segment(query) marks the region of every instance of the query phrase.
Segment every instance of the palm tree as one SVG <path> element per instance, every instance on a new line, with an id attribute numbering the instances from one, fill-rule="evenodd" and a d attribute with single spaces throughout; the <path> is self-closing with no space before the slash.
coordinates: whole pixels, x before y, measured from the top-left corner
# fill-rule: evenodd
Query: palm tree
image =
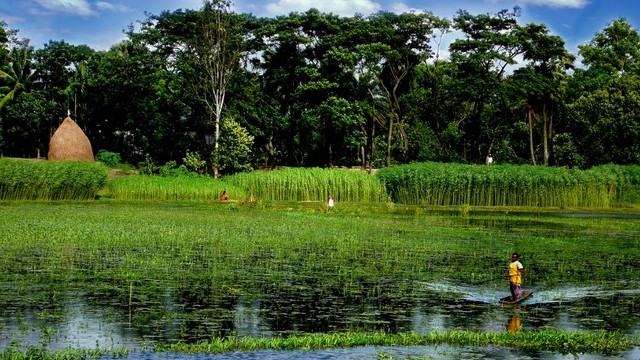
<path id="1" fill-rule="evenodd" d="M 12 49 L 9 57 L 10 61 L 5 71 L 0 68 L 0 96 L 3 96 L 0 100 L 0 110 L 10 101 L 12 101 L 19 92 L 25 90 L 28 84 L 30 83 L 32 75 L 31 66 L 31 56 L 34 49 L 25 46 Z"/>

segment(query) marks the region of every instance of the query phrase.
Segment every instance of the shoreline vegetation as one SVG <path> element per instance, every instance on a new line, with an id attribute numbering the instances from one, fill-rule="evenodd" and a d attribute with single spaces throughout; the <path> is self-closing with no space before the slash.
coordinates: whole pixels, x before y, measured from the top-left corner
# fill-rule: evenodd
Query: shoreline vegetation
<path id="1" fill-rule="evenodd" d="M 360 346 L 433 346 L 445 344 L 455 346 L 490 346 L 517 347 L 524 350 L 551 351 L 566 354 L 602 353 L 607 354 L 628 350 L 636 346 L 640 346 L 640 341 L 616 332 L 599 331 L 595 332 L 569 332 L 553 330 L 539 330 L 535 331 L 523 331 L 513 334 L 507 332 L 501 333 L 461 331 L 436 331 L 426 334 L 408 333 L 392 334 L 381 332 L 355 333 L 311 334 L 297 336 L 266 338 L 238 338 L 216 339 L 195 344 L 180 343 L 155 347 L 155 351 L 163 352 L 167 351 L 189 353 L 222 353 L 238 351 L 275 350 L 315 350 L 333 348 L 348 348 Z"/>
<path id="2" fill-rule="evenodd" d="M 236 352 L 250 352 L 262 350 L 319 350 L 339 348 L 351 348 L 365 346 L 430 346 L 445 345 L 465 347 L 470 346 L 487 346 L 516 347 L 523 350 L 546 351 L 575 355 L 596 353 L 613 354 L 629 350 L 640 345 L 639 339 L 608 331 L 586 332 L 547 330 L 522 331 L 515 334 L 505 333 L 480 333 L 468 331 L 453 331 L 431 332 L 427 334 L 408 333 L 392 334 L 381 332 L 358 333 L 354 332 L 341 333 L 296 335 L 285 337 L 261 338 L 250 337 L 238 338 L 217 338 L 193 344 L 179 343 L 157 345 L 152 351 L 159 353 L 169 352 L 191 354 L 218 354 Z M 126 348 L 96 349 L 68 349 L 50 352 L 43 348 L 34 347 L 24 352 L 9 348 L 0 353 L 0 359 L 5 360 L 40 359 L 53 359 L 58 360 L 96 358 L 108 356 L 114 358 L 125 357 L 131 354 Z"/>

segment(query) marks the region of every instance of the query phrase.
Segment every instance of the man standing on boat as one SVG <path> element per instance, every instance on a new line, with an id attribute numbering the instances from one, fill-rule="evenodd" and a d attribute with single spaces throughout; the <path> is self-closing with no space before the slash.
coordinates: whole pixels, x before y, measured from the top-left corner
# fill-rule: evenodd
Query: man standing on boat
<path id="1" fill-rule="evenodd" d="M 519 301 L 521 294 L 521 289 L 523 269 L 523 265 L 518 261 L 519 257 L 518 253 L 513 252 L 511 259 L 511 263 L 509 265 L 507 273 L 507 277 L 509 281 L 512 301 Z"/>

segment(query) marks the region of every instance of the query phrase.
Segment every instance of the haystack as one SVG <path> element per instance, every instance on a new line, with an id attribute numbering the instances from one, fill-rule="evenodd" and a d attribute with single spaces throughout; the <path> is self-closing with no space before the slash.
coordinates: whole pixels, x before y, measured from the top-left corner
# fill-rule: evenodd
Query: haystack
<path id="1" fill-rule="evenodd" d="M 62 123 L 51 138 L 49 145 L 48 160 L 66 160 L 89 161 L 94 161 L 94 157 L 90 141 L 82 130 L 71 117 L 67 117 Z"/>

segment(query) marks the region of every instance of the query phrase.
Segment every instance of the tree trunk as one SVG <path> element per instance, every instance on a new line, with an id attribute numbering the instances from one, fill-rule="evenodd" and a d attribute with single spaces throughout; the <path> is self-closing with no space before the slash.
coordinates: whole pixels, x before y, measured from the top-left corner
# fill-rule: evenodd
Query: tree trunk
<path id="1" fill-rule="evenodd" d="M 547 137 L 548 141 L 548 145 L 549 161 L 550 163 L 554 161 L 553 146 L 553 111 L 551 110 L 549 115 Z"/>
<path id="2" fill-rule="evenodd" d="M 214 143 L 213 164 L 213 174 L 214 178 L 219 178 L 220 174 L 219 173 L 219 168 L 220 168 L 218 152 L 219 150 L 220 124 L 220 113 L 219 108 L 221 111 L 221 107 L 215 106 L 217 107 L 215 121 L 215 129 L 214 133 L 215 137 Z"/>
<path id="3" fill-rule="evenodd" d="M 270 133 L 266 147 L 267 147 L 267 158 L 265 164 L 266 168 L 267 167 L 274 163 L 274 151 L 273 140 L 274 136 L 273 133 Z"/>
<path id="4" fill-rule="evenodd" d="M 533 111 L 529 106 L 528 113 L 529 137 L 529 143 L 531 159 L 533 165 L 536 165 L 535 154 L 534 150 L 533 137 L 533 118 L 534 116 Z"/>
<path id="5" fill-rule="evenodd" d="M 388 132 L 387 145 L 387 149 L 385 159 L 385 163 L 388 168 L 390 166 L 391 152 L 391 147 L 393 131 L 393 126 L 394 122 L 393 119 L 389 119 L 388 122 Z"/>
<path id="6" fill-rule="evenodd" d="M 547 133 L 548 135 L 547 128 L 547 115 L 546 104 L 547 103 L 543 104 L 543 139 L 544 161 L 544 165 L 547 166 L 549 165 L 549 159 L 548 142 Z"/>

